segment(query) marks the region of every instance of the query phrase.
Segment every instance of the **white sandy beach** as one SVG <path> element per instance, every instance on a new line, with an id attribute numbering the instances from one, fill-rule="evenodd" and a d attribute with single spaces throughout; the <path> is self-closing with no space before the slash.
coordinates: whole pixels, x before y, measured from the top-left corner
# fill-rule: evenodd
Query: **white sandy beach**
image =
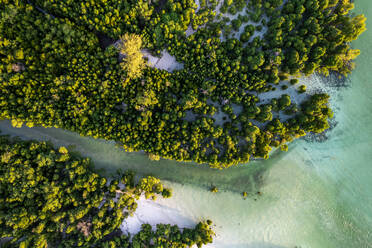
<path id="1" fill-rule="evenodd" d="M 181 228 L 191 228 L 199 221 L 186 218 L 180 209 L 178 209 L 176 205 L 172 205 L 169 200 L 159 197 L 156 201 L 148 200 L 143 197 L 141 197 L 139 201 L 137 210 L 132 217 L 130 217 L 123 222 L 121 228 L 124 233 L 136 234 L 140 229 L 142 224 L 150 224 L 155 229 L 157 223 L 165 223 L 173 225 L 177 225 Z M 314 93 L 324 88 L 322 81 L 317 75 L 312 75 L 314 76 L 300 78 L 298 84 L 293 86 L 287 83 L 289 89 L 283 90 L 279 89 L 277 90 L 259 94 L 259 97 L 262 101 L 262 103 L 269 103 L 274 98 L 278 98 L 283 94 L 289 94 L 293 103 L 299 104 L 305 100 L 308 97 L 309 93 Z M 148 58 L 149 65 L 159 69 L 163 69 L 172 72 L 183 68 L 182 64 L 176 61 L 175 57 L 171 55 L 165 50 L 162 52 L 162 56 L 160 58 L 153 56 L 147 51 L 143 50 L 144 57 Z M 233 37 L 239 39 L 240 35 L 244 32 L 244 26 L 251 24 L 257 26 L 258 24 L 250 21 L 244 24 L 240 27 L 239 31 L 234 33 Z M 297 94 L 298 86 L 304 83 L 307 87 L 307 93 L 303 94 Z M 245 7 L 244 10 L 233 15 L 227 13 L 222 16 L 229 17 L 231 21 L 236 18 L 239 14 L 243 14 L 247 11 Z M 214 116 L 217 124 L 222 124 L 222 116 L 226 116 L 224 113 L 220 112 Z M 258 36 L 263 37 L 266 31 L 266 27 L 265 26 L 261 32 L 256 31 L 250 40 L 252 40 Z M 187 36 L 192 35 L 195 31 L 190 26 L 186 32 Z M 220 1 L 216 9 L 216 16 L 220 13 L 219 9 L 224 1 Z M 283 114 L 280 114 L 280 119 L 284 120 L 288 117 Z M 212 245 L 203 246 L 207 248 L 215 247 L 212 243 Z M 214 243 L 214 244 L 218 243 L 218 237 L 216 237 Z M 199 10 L 199 1 L 195 0 L 197 4 Z M 220 39 L 223 41 L 224 37 L 221 35 Z M 280 85 L 284 84 L 280 81 Z"/>
<path id="2" fill-rule="evenodd" d="M 176 204 L 175 200 L 163 199 L 160 196 L 156 201 L 148 200 L 142 197 L 137 201 L 138 207 L 135 213 L 124 221 L 121 226 L 121 230 L 125 233 L 135 234 L 140 230 L 142 224 L 149 224 L 154 228 L 156 228 L 156 224 L 162 223 L 166 224 L 177 225 L 181 228 L 192 228 L 199 220 L 193 217 L 187 218 L 184 209 L 179 208 L 182 202 Z M 283 94 L 287 94 L 291 96 L 292 102 L 299 104 L 308 96 L 308 93 L 312 93 L 326 88 L 318 76 L 315 75 L 308 78 L 300 78 L 298 85 L 292 86 L 286 83 L 289 87 L 284 91 L 279 89 L 275 91 L 259 94 L 259 97 L 262 101 L 262 103 L 269 103 L 272 98 L 278 98 Z M 177 62 L 174 56 L 170 55 L 166 50 L 162 51 L 162 57 L 156 57 L 152 55 L 146 50 L 142 50 L 144 57 L 148 58 L 149 65 L 154 67 L 172 72 L 183 68 L 182 63 Z M 257 25 L 251 21 L 242 25 L 237 33 L 235 32 L 234 37 L 238 39 L 243 32 L 245 26 L 250 24 Z M 222 246 L 217 245 L 222 239 L 219 235 L 215 239 L 213 244 L 204 246 L 205 248 L 222 247 Z M 307 94 L 297 94 L 297 89 L 300 84 L 305 84 L 307 87 Z M 217 124 L 221 124 L 222 119 L 225 114 L 220 112 L 213 117 L 217 120 Z M 224 14 L 224 16 L 234 19 L 240 14 L 245 13 L 246 9 L 245 7 L 243 10 L 233 16 L 229 14 Z M 266 31 L 266 27 L 260 32 L 255 32 L 251 39 L 258 36 L 262 37 Z M 187 37 L 195 32 L 190 26 L 186 32 Z M 219 9 L 223 1 L 221 0 L 216 11 L 216 15 L 220 14 Z M 59 140 L 54 140 L 51 136 L 49 139 L 58 144 Z M 284 115 L 279 115 L 282 120 L 286 118 Z M 199 7 L 199 0 L 196 1 Z M 224 39 L 221 35 L 221 40 L 225 40 Z M 271 227 L 270 231 L 275 228 Z M 237 232 L 241 234 L 238 229 Z M 236 106 L 234 109 L 238 109 Z M 292 222 L 291 224 L 295 226 Z"/>
<path id="3" fill-rule="evenodd" d="M 177 225 L 180 229 L 187 228 L 193 228 L 197 224 L 198 220 L 193 220 L 186 217 L 179 208 L 170 203 L 169 199 L 163 199 L 160 197 L 155 201 L 146 199 L 143 195 L 137 202 L 139 206 L 133 216 L 129 217 L 122 223 L 121 228 L 122 232 L 126 234 L 131 233 L 129 234 L 134 235 L 140 231 L 142 224 L 150 224 L 154 230 L 157 224 L 164 224 Z M 205 248 L 214 248 L 215 246 L 211 244 L 203 246 Z"/>
<path id="4" fill-rule="evenodd" d="M 177 209 L 172 207 L 165 203 L 166 199 L 160 199 L 161 197 L 154 201 L 146 199 L 142 196 L 137 202 L 138 203 L 138 207 L 135 213 L 124 221 L 121 228 L 124 233 L 129 233 L 134 234 L 139 232 L 142 224 L 150 224 L 155 229 L 157 224 L 161 223 L 166 224 L 177 225 L 182 228 L 192 228 L 195 223 L 184 217 Z"/>

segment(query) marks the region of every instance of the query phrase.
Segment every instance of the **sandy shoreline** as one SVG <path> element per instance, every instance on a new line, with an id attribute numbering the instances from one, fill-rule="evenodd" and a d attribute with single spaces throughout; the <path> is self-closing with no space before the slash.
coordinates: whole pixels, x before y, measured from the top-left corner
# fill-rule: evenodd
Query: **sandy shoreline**
<path id="1" fill-rule="evenodd" d="M 156 201 L 148 200 L 142 196 L 137 202 L 138 203 L 138 207 L 135 213 L 124 221 L 121 226 L 121 230 L 125 233 L 136 234 L 140 229 L 142 224 L 150 224 L 154 229 L 157 224 L 163 223 L 166 224 L 177 225 L 181 228 L 190 228 L 194 227 L 198 220 L 187 218 L 184 213 L 183 215 L 181 210 L 177 208 L 173 200 L 163 199 L 160 196 Z M 289 94 L 293 102 L 298 103 L 302 102 L 308 94 L 298 94 L 296 93 L 298 85 L 306 84 L 309 93 L 313 93 L 318 90 L 325 88 L 318 76 L 312 76 L 308 78 L 300 78 L 299 84 L 295 86 L 290 86 L 287 90 L 283 91 L 279 90 L 265 93 L 259 95 L 263 103 L 268 103 L 273 98 L 277 98 L 284 94 Z M 160 58 L 152 56 L 148 51 L 143 50 L 144 57 L 148 58 L 149 65 L 159 69 L 166 70 L 170 72 L 184 68 L 182 64 L 176 61 L 175 57 L 170 55 L 167 51 L 164 50 Z M 235 33 L 235 37 L 239 38 L 244 29 L 245 26 L 254 23 L 248 22 L 240 27 L 239 31 Z M 265 28 L 262 32 L 255 32 L 254 36 L 250 38 L 261 36 L 266 32 Z M 204 246 L 206 248 L 216 247 L 213 244 Z M 190 28 L 186 33 L 190 35 L 193 31 Z M 245 8 L 243 11 L 236 14 L 235 17 L 240 13 L 245 13 Z M 218 243 L 218 238 L 216 238 L 214 244 Z M 218 14 L 220 5 L 219 5 L 216 12 Z M 234 17 L 228 14 L 227 14 L 223 16 Z M 216 120 L 219 121 L 222 117 L 222 116 Z M 286 118 L 281 116 L 281 119 Z M 199 5 L 198 1 L 195 2 Z"/>
<path id="2" fill-rule="evenodd" d="M 155 231 L 157 224 L 164 224 L 177 225 L 181 230 L 184 228 L 194 228 L 199 221 L 204 220 L 197 217 L 188 215 L 187 212 L 179 202 L 179 197 L 176 196 L 169 199 L 165 199 L 160 196 L 154 201 L 141 196 L 139 200 L 137 201 L 138 205 L 137 209 L 133 215 L 124 220 L 124 221 L 120 227 L 123 233 L 128 234 L 134 235 L 140 231 L 142 224 L 150 224 Z M 218 241 L 219 236 L 217 233 L 215 238 L 214 236 L 214 241 L 212 244 L 204 245 L 203 248 L 212 248 L 216 247 L 215 245 Z"/>
<path id="3" fill-rule="evenodd" d="M 177 225 L 181 228 L 192 228 L 196 223 L 187 218 L 182 215 L 180 211 L 175 208 L 164 203 L 168 199 L 160 199 L 161 197 L 154 201 L 147 199 L 143 196 L 137 201 L 138 205 L 136 212 L 133 215 L 129 217 L 123 222 L 121 226 L 121 230 L 125 233 L 135 234 L 139 232 L 142 224 L 149 224 L 155 229 L 157 224 L 166 224 Z"/>
<path id="4" fill-rule="evenodd" d="M 192 228 L 198 221 L 185 217 L 181 210 L 176 207 L 177 204 L 171 204 L 172 200 L 158 198 L 156 201 L 148 200 L 142 197 L 137 201 L 138 207 L 135 213 L 124 221 L 121 226 L 121 230 L 125 233 L 136 234 L 140 229 L 142 224 L 150 224 L 155 229 L 157 224 L 162 223 L 166 224 L 177 225 L 181 228 Z M 284 84 L 288 85 L 288 89 L 284 90 L 277 90 L 259 94 L 259 97 L 263 103 L 269 103 L 274 98 L 278 98 L 283 94 L 289 94 L 293 103 L 299 104 L 305 100 L 309 95 L 319 91 L 323 91 L 324 86 L 320 77 L 316 75 L 311 75 L 313 76 L 299 78 L 299 83 L 294 86 L 287 83 L 281 82 L 279 86 Z M 162 53 L 161 57 L 152 56 L 148 51 L 143 50 L 144 57 L 148 58 L 149 66 L 165 70 L 172 72 L 183 68 L 182 64 L 176 61 L 175 57 L 171 55 L 165 50 Z M 238 32 L 235 32 L 233 36 L 238 39 L 243 31 L 245 26 L 251 24 L 256 26 L 259 25 L 250 21 L 241 26 Z M 298 86 L 304 83 L 307 87 L 307 92 L 304 94 L 297 94 Z M 245 13 L 246 9 L 246 8 L 234 15 L 224 14 L 223 16 L 229 17 L 232 20 L 240 14 Z M 262 37 L 266 31 L 266 27 L 260 32 L 256 31 L 250 40 L 258 36 Z M 217 123 L 221 122 L 222 116 L 225 115 L 221 112 L 216 114 Z M 212 244 L 203 246 L 207 248 L 215 247 L 214 244 L 218 243 L 218 238 L 217 236 Z M 190 26 L 186 33 L 187 37 L 195 32 Z M 221 6 L 223 1 L 221 1 L 216 9 L 216 16 L 220 13 L 219 9 Z M 279 117 L 282 120 L 289 118 L 280 112 Z M 195 1 L 199 9 L 199 1 L 197 0 Z M 224 39 L 221 34 L 221 39 L 223 42 Z"/>
<path id="5" fill-rule="evenodd" d="M 124 220 L 124 221 L 120 227 L 121 231 L 125 234 L 129 234 L 134 235 L 140 231 L 142 224 L 150 224 L 155 231 L 157 224 L 164 224 L 177 225 L 181 230 L 184 228 L 194 228 L 198 221 L 188 218 L 178 209 L 170 203 L 169 199 L 164 199 L 160 197 L 154 201 L 141 196 L 139 200 L 137 201 L 138 205 L 137 209 L 133 215 Z M 202 246 L 205 248 L 212 248 L 216 246 L 210 244 Z"/>

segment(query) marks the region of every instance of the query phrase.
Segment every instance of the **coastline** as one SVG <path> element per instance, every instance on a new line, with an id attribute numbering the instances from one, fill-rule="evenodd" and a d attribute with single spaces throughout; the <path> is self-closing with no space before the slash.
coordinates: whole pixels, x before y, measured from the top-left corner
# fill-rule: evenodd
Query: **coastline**
<path id="1" fill-rule="evenodd" d="M 368 163 L 372 158 L 369 150 L 371 133 L 369 111 L 372 99 L 367 86 L 355 88 L 350 92 L 338 91 L 342 84 L 332 84 L 331 79 L 316 75 L 308 78 L 300 78 L 299 84 L 306 84 L 308 88 L 307 93 L 299 95 L 295 93 L 296 89 L 291 86 L 285 91 L 276 91 L 261 94 L 265 102 L 287 92 L 299 97 L 292 100 L 299 103 L 307 94 L 320 91 L 332 94 L 330 105 L 337 113 L 335 120 L 335 126 L 329 129 L 330 140 L 324 139 L 322 144 L 304 144 L 307 139 L 314 141 L 311 133 L 291 144 L 290 151 L 286 153 L 274 150 L 270 154 L 270 161 L 261 160 L 248 165 L 240 165 L 222 172 L 201 166 L 167 160 L 155 161 L 148 161 L 143 152 L 126 153 L 112 141 L 96 140 L 90 137 L 84 137 L 68 131 L 37 127 L 32 129 L 25 127 L 18 129 L 10 127 L 9 121 L 0 121 L 0 129 L 5 130 L 5 134 L 18 135 L 23 139 L 34 139 L 50 141 L 56 147 L 62 145 L 74 147 L 72 150 L 91 157 L 98 169 L 106 169 L 107 174 L 119 168 L 140 170 L 142 175 L 155 174 L 162 175 L 164 183 L 174 186 L 174 196 L 170 199 L 147 200 L 143 196 L 137 201 L 138 207 L 134 215 L 123 222 L 121 230 L 125 233 L 136 233 L 142 224 L 147 223 L 155 227 L 157 223 L 175 224 L 182 228 L 191 227 L 201 219 L 212 218 L 217 235 L 212 245 L 203 246 L 209 248 L 248 248 L 323 247 L 372 247 L 371 239 L 372 215 L 370 191 L 372 172 Z M 171 71 L 177 69 L 175 59 L 164 53 L 160 59 L 155 57 L 148 59 L 154 67 Z M 216 182 L 220 190 L 216 195 L 207 190 L 209 182 Z M 240 194 L 244 189 L 250 192 L 249 197 L 243 200 Z M 253 195 L 258 188 L 263 196 Z M 356 77 L 365 77 L 359 72 Z M 364 69 L 363 74 L 367 74 L 368 70 Z M 341 101 L 344 96 L 348 100 Z M 355 94 L 352 99 L 349 94 Z M 168 181 L 172 177 L 174 182 Z"/>
<path id="2" fill-rule="evenodd" d="M 170 199 L 163 199 L 160 197 L 154 201 L 141 196 L 137 202 L 138 206 L 134 214 L 126 219 L 122 224 L 121 227 L 122 232 L 127 234 L 129 233 L 133 235 L 139 232 L 142 224 L 150 224 L 155 230 L 156 224 L 163 223 L 174 225 L 178 225 L 181 229 L 184 228 L 191 228 L 197 223 L 181 214 L 179 210 L 174 206 L 165 203 Z"/>

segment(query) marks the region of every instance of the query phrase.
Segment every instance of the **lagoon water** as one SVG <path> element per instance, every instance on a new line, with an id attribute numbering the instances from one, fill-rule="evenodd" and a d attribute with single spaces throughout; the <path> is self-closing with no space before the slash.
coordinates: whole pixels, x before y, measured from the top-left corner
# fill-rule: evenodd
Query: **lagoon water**
<path id="1" fill-rule="evenodd" d="M 328 138 L 322 142 L 312 142 L 301 139 L 291 144 L 287 153 L 274 153 L 269 160 L 252 162 L 250 164 L 221 171 L 198 166 L 167 161 L 151 162 L 141 153 L 124 153 L 112 143 L 84 137 L 63 130 L 25 127 L 18 129 L 12 128 L 7 120 L 0 123 L 1 132 L 29 139 L 49 140 L 57 146 L 62 145 L 69 146 L 83 155 L 91 157 L 95 166 L 109 173 L 118 168 L 129 168 L 145 175 L 151 174 L 160 177 L 174 190 L 174 195 L 171 199 L 159 200 L 154 204 L 144 200 L 136 216 L 127 222 L 134 228 L 144 222 L 154 224 L 158 222 L 177 223 L 181 226 L 191 226 L 199 220 L 208 218 L 213 220 L 217 235 L 213 244 L 207 247 L 226 248 L 292 248 L 296 247 L 327 248 L 363 248 L 372 247 L 372 72 L 372 50 L 370 46 L 372 39 L 372 31 L 367 31 L 352 45 L 362 51 L 356 62 L 357 67 L 350 77 L 347 88 L 335 88 L 323 78 L 315 77 L 308 80 L 323 84 L 325 89 L 332 97 L 332 107 L 335 111 L 335 127 L 326 133 Z M 360 0 L 355 3 L 357 13 L 364 13 L 367 17 L 367 28 L 372 29 L 372 2 L 368 0 Z M 221 190 L 216 194 L 209 193 L 208 189 L 213 184 Z M 245 201 L 240 194 L 246 190 L 250 195 Z M 152 211 L 144 211 L 147 206 Z"/>

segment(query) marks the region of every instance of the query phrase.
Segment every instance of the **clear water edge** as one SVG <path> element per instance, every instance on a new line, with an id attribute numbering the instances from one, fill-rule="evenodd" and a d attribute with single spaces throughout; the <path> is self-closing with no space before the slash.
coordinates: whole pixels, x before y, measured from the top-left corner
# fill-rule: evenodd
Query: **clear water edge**
<path id="1" fill-rule="evenodd" d="M 275 154 L 269 160 L 253 162 L 247 165 L 220 171 L 201 166 L 162 160 L 158 162 L 149 161 L 145 155 L 138 153 L 125 153 L 111 143 L 84 137 L 63 130 L 25 127 L 18 129 L 12 128 L 7 120 L 0 122 L 0 129 L 3 133 L 20 136 L 25 139 L 49 140 L 57 146 L 71 146 L 84 156 L 90 156 L 96 168 L 105 168 L 108 173 L 120 168 L 133 169 L 143 175 L 151 174 L 161 178 L 175 190 L 172 199 L 160 200 L 156 203 L 161 216 L 166 216 L 168 221 L 172 223 L 182 222 L 185 226 L 190 226 L 200 219 L 211 218 L 214 222 L 217 235 L 215 242 L 209 247 L 228 248 L 256 248 L 308 247 L 367 248 L 372 247 L 372 94 L 370 66 L 372 66 L 372 51 L 369 44 L 372 40 L 372 32 L 368 31 L 352 44 L 363 52 L 356 62 L 356 68 L 350 77 L 352 87 L 331 92 L 332 106 L 336 111 L 337 126 L 328 133 L 329 139 L 322 143 L 314 143 L 298 140 L 290 145 L 289 152 Z M 360 0 L 355 3 L 357 13 L 364 13 L 367 17 L 367 29 L 372 25 L 372 1 Z M 212 184 L 218 186 L 220 192 L 216 194 L 209 193 L 208 189 Z M 155 221 L 151 216 L 156 214 L 151 212 L 140 217 L 146 220 Z M 243 191 L 251 192 L 246 201 L 240 196 Z M 259 190 L 263 195 L 255 194 Z"/>

